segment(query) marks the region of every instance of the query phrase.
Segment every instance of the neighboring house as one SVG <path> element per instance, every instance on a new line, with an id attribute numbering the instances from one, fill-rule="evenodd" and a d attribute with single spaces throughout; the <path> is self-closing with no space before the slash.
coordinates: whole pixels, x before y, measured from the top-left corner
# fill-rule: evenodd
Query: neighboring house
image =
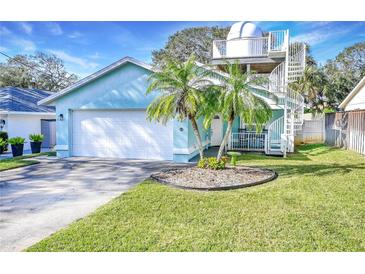
<path id="1" fill-rule="evenodd" d="M 51 93 L 42 90 L 34 89 L 28 89 L 13 87 L 0 88 L 0 131 L 4 131 L 8 132 L 9 138 L 20 136 L 26 139 L 24 147 L 25 150 L 30 149 L 30 146 L 28 136 L 35 133 L 45 135 L 45 139 L 42 146 L 49 148 L 55 145 L 55 111 L 54 107 L 43 106 L 37 105 L 38 101 L 51 95 Z"/>
<path id="2" fill-rule="evenodd" d="M 148 77 L 154 72 L 151 66 L 130 57 L 126 57 L 85 78 L 71 86 L 38 102 L 42 104 L 55 106 L 57 115 L 57 153 L 58 157 L 85 156 L 172 160 L 179 162 L 187 162 L 199 153 L 191 125 L 189 121 L 180 122 L 176 120 L 171 121 L 164 125 L 148 121 L 146 117 L 146 108 L 158 93 L 145 95 L 148 85 Z M 281 155 L 294 150 L 294 139 L 295 131 L 301 128 L 303 121 L 304 98 L 288 88 L 287 84 L 297 79 L 302 75 L 305 64 L 305 46 L 301 43 L 290 44 L 288 31 L 269 32 L 267 36 L 263 37 L 263 32 L 253 24 L 241 22 L 233 25 L 226 41 L 214 41 L 212 64 L 223 70 L 227 60 L 240 61 L 243 70 L 254 70 L 269 80 L 267 85 L 252 87 L 252 91 L 267 102 L 273 110 L 273 116 L 262 133 L 257 133 L 237 117 L 234 123 L 233 132 L 228 145 L 228 149 L 237 150 L 262 151 L 268 154 L 277 154 Z M 202 119 L 197 120 L 201 130 L 202 142 L 205 147 L 216 146 L 221 143 L 226 124 L 217 113 L 210 130 L 203 130 Z"/>
<path id="3" fill-rule="evenodd" d="M 365 77 L 362 78 L 362 79 L 348 95 L 340 105 L 339 107 L 345 111 L 365 110 Z"/>

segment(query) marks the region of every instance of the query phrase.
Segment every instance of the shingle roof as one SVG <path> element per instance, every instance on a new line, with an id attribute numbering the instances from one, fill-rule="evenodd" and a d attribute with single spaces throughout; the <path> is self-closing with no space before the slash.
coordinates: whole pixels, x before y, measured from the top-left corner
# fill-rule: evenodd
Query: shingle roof
<path id="1" fill-rule="evenodd" d="M 55 107 L 41 106 L 37 105 L 38 101 L 43 99 L 51 95 L 51 93 L 46 91 L 35 89 L 29 89 L 13 87 L 4 87 L 0 89 L 0 111 L 25 112 L 55 112 Z"/>

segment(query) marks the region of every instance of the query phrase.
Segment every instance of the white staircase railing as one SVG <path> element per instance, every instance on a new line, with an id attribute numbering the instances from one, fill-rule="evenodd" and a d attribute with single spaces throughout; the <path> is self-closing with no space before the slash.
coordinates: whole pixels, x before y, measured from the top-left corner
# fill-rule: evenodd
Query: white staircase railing
<path id="1" fill-rule="evenodd" d="M 285 62 L 281 62 L 270 74 L 269 79 L 269 91 L 273 93 L 284 93 L 285 91 Z"/>
<path id="2" fill-rule="evenodd" d="M 304 43 L 294 43 L 289 46 L 288 71 L 288 83 L 294 82 L 295 81 L 299 79 L 303 74 L 305 67 L 306 51 L 306 47 Z"/>
<path id="3" fill-rule="evenodd" d="M 272 151 L 281 151 L 282 145 L 282 139 L 281 135 L 283 134 L 284 130 L 284 116 L 281 117 L 275 120 L 269 125 L 268 129 L 267 148 L 265 152 L 268 153 Z"/>
<path id="4" fill-rule="evenodd" d="M 304 113 L 304 99 L 302 95 L 301 95 L 297 92 L 289 88 L 287 88 L 287 109 L 291 112 L 287 112 L 291 114 L 291 119 L 294 124 L 294 130 L 296 131 L 301 129 L 303 123 Z"/>
<path id="5" fill-rule="evenodd" d="M 269 77 L 269 91 L 275 93 L 284 95 L 284 116 L 274 121 L 268 128 L 268 141 L 267 148 L 268 152 L 281 150 L 285 155 L 284 151 L 293 151 L 294 137 L 296 131 L 302 128 L 304 113 L 304 99 L 302 95 L 288 87 L 288 84 L 298 80 L 303 75 L 305 67 L 305 53 L 306 49 L 305 44 L 299 43 L 289 45 L 287 63 L 283 62 L 278 65 L 271 73 Z"/>

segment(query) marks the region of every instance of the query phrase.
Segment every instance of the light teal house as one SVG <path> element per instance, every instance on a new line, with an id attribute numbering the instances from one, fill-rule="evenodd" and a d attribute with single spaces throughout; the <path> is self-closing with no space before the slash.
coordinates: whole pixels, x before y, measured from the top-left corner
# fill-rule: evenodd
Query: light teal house
<path id="1" fill-rule="evenodd" d="M 148 78 L 152 71 L 152 67 L 130 57 L 126 57 L 120 60 L 65 89 L 39 102 L 41 104 L 54 105 L 56 109 L 57 125 L 57 141 L 56 149 L 58 157 L 85 156 L 120 158 L 145 159 L 173 160 L 177 162 L 186 162 L 197 154 L 197 148 L 191 125 L 188 121 L 180 122 L 175 120 L 163 125 L 147 121 L 145 111 L 147 107 L 157 94 L 145 95 L 148 84 Z M 204 130 L 199 119 L 199 125 L 202 131 L 202 142 L 208 147 L 210 143 L 209 132 Z"/>
<path id="2" fill-rule="evenodd" d="M 40 101 L 39 104 L 52 105 L 56 107 L 57 127 L 57 157 L 84 156 L 114 158 L 171 160 L 178 162 L 187 162 L 198 154 L 198 149 L 190 122 L 173 120 L 164 125 L 148 121 L 146 117 L 146 108 L 158 93 L 144 95 L 149 84 L 148 77 L 154 71 L 151 66 L 130 57 L 126 57 L 85 78 L 71 86 Z M 297 57 L 303 58 L 303 48 L 299 49 L 289 47 L 289 32 L 270 32 L 268 36 L 262 37 L 262 32 L 250 22 L 234 24 L 226 41 L 214 41 L 212 63 L 224 72 L 225 60 L 239 60 L 243 70 L 253 70 L 268 77 L 268 85 L 252 87 L 254 93 L 267 101 L 273 110 L 273 116 L 262 133 L 257 133 L 236 117 L 233 130 L 227 149 L 233 150 L 260 151 L 270 154 L 282 154 L 293 150 L 294 129 L 301 125 L 302 102 L 300 96 L 287 88 L 287 83 L 294 80 L 304 69 L 303 60 Z M 226 124 L 217 113 L 210 129 L 205 131 L 202 125 L 202 119 L 198 120 L 203 144 L 206 148 L 219 145 L 222 139 Z"/>

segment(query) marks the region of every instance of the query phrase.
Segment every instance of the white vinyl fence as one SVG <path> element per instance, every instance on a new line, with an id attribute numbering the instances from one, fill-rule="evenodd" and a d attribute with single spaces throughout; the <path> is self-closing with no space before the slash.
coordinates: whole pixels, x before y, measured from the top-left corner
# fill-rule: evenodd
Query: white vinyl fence
<path id="1" fill-rule="evenodd" d="M 316 118 L 318 119 L 311 120 L 305 119 L 303 123 L 302 130 L 298 131 L 297 135 L 295 137 L 295 143 L 298 144 L 319 143 L 323 143 L 324 141 L 324 118 Z"/>

